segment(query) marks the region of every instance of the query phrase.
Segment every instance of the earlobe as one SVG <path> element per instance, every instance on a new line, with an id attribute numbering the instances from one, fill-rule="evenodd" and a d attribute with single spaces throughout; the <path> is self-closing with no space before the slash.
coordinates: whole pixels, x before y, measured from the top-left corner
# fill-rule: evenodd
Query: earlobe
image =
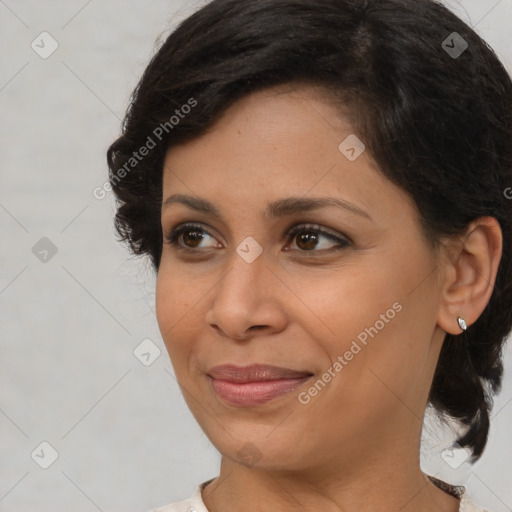
<path id="1" fill-rule="evenodd" d="M 487 305 L 492 294 L 502 252 L 502 233 L 498 221 L 492 217 L 481 217 L 471 222 L 465 234 L 452 240 L 446 247 L 449 256 L 445 261 L 446 269 L 438 318 L 438 325 L 448 333 L 457 335 L 469 328 L 479 317 Z"/>

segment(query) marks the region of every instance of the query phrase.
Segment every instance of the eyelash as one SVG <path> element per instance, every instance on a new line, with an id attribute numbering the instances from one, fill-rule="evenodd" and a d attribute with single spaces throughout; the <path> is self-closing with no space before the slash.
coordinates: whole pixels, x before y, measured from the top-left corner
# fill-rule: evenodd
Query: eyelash
<path id="1" fill-rule="evenodd" d="M 316 249 L 308 250 L 294 249 L 300 252 L 310 254 L 325 252 L 338 251 L 346 248 L 352 243 L 348 237 L 344 238 L 339 237 L 330 232 L 323 229 L 318 225 L 312 224 L 300 224 L 289 230 L 287 235 L 290 243 L 297 235 L 304 232 L 317 235 L 321 235 L 332 241 L 337 242 L 339 246 L 328 249 L 320 250 Z M 180 251 L 191 254 L 196 254 L 205 249 L 197 248 L 190 248 L 180 245 L 178 239 L 182 234 L 188 231 L 198 231 L 213 238 L 215 238 L 199 224 L 190 223 L 177 226 L 171 230 L 169 234 L 165 237 L 165 242 Z"/>

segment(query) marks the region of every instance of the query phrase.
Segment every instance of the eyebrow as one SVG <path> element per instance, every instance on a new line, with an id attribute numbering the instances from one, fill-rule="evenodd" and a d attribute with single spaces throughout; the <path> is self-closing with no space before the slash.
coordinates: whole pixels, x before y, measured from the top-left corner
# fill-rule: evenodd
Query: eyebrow
<path id="1" fill-rule="evenodd" d="M 330 197 L 311 198 L 301 197 L 289 197 L 287 198 L 278 200 L 271 203 L 267 206 L 264 212 L 265 218 L 276 218 L 331 206 L 341 208 L 366 218 L 372 220 L 368 213 L 352 203 L 338 198 Z M 173 194 L 166 199 L 162 204 L 162 211 L 172 204 L 177 203 L 182 204 L 197 211 L 221 218 L 222 216 L 218 208 L 208 201 L 200 198 L 182 194 Z"/>

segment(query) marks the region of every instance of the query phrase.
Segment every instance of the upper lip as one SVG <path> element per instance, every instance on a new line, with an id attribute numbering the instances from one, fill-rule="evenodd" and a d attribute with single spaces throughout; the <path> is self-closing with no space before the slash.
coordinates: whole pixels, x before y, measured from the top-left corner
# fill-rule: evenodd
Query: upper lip
<path id="1" fill-rule="evenodd" d="M 307 371 L 299 371 L 287 368 L 270 365 L 260 364 L 255 364 L 243 367 L 229 364 L 214 367 L 207 374 L 214 378 L 227 381 L 244 383 L 245 382 L 265 381 L 283 379 L 299 378 L 312 375 L 312 373 Z"/>

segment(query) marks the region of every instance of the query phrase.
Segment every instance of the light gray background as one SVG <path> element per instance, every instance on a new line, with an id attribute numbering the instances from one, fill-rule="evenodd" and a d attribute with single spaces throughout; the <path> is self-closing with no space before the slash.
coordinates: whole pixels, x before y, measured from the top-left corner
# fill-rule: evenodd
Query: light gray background
<path id="1" fill-rule="evenodd" d="M 157 36 L 165 37 L 176 24 L 204 1 L 148 0 L 0 0 L 0 75 L 1 131 L 0 218 L 1 234 L 0 297 L 1 305 L 0 512 L 118 511 L 138 512 L 189 496 L 197 484 L 217 475 L 220 457 L 190 415 L 178 387 L 154 317 L 154 277 L 148 263 L 133 258 L 116 242 L 112 225 L 114 202 L 110 192 L 103 200 L 94 199 L 92 190 L 106 182 L 105 150 L 118 134 L 129 96 L 156 46 Z M 450 440 L 429 421 L 424 446 L 437 443 L 439 448 L 421 456 L 424 469 L 453 483 L 465 483 L 478 502 L 496 512 L 512 511 L 512 367 L 511 347 L 507 347 L 504 389 L 495 401 L 490 442 L 483 458 L 474 467 L 464 464 L 454 471 L 439 456 L 439 450 Z M 512 70 L 512 0 L 469 0 L 449 4 L 485 38 Z M 51 56 L 43 60 L 30 46 L 43 30 L 49 32 L 60 46 Z M 148 337 L 162 352 L 147 368 L 132 354 L 136 346 Z M 31 250 L 42 237 L 49 237 L 58 252 L 44 263 Z M 45 440 L 58 452 L 58 459 L 46 470 L 37 464 L 49 459 L 50 450 L 38 446 Z"/>

